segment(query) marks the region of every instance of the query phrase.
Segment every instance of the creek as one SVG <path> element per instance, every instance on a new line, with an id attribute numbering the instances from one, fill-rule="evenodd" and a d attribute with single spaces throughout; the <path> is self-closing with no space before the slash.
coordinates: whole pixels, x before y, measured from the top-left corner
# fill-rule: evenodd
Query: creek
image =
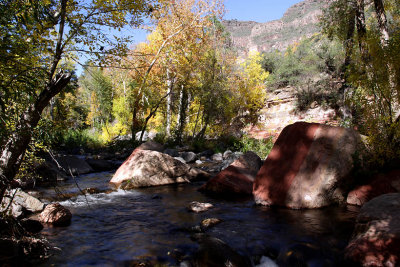
<path id="1" fill-rule="evenodd" d="M 222 240 L 240 254 L 249 257 L 256 265 L 261 256 L 267 256 L 277 261 L 280 266 L 299 259 L 313 266 L 329 266 L 341 264 L 343 260 L 343 250 L 346 246 L 353 230 L 355 218 L 359 209 L 352 207 L 332 207 L 314 210 L 294 210 L 256 206 L 251 198 L 231 200 L 213 198 L 197 191 L 202 183 L 198 183 L 164 186 L 125 191 L 121 190 L 84 196 L 79 195 L 60 203 L 70 209 L 73 215 L 71 225 L 66 227 L 56 227 L 46 226 L 42 233 L 49 241 L 51 245 L 60 249 L 43 265 L 68 266 L 98 265 L 105 266 L 124 266 L 139 261 L 145 261 L 174 266 L 178 265 L 181 259 L 190 259 L 198 249 L 199 245 L 192 237 L 193 233 L 189 230 L 206 218 L 220 218 L 222 223 L 204 231 L 206 234 Z M 76 180 L 81 188 L 93 187 L 102 190 L 112 189 L 108 183 L 113 173 L 104 172 L 79 176 Z M 57 186 L 57 193 L 53 188 L 40 189 L 43 198 L 55 200 L 60 193 L 75 194 L 79 192 L 74 180 L 71 179 Z M 214 204 L 214 209 L 201 213 L 188 212 L 187 207 L 191 201 L 208 202 Z"/>

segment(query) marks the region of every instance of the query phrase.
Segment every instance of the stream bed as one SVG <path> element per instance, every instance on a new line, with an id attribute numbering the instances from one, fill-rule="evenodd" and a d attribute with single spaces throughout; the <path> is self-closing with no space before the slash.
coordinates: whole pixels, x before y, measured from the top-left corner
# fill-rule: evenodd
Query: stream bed
<path id="1" fill-rule="evenodd" d="M 64 227 L 45 226 L 42 233 L 49 241 L 51 245 L 58 248 L 53 255 L 43 266 L 53 265 L 58 266 L 133 266 L 138 262 L 174 266 L 179 266 L 180 262 L 189 262 L 200 246 L 193 235 L 192 227 L 198 225 L 204 218 L 218 218 L 223 222 L 205 231 L 205 235 L 220 239 L 227 244 L 236 252 L 249 259 L 252 264 L 257 265 L 263 255 L 273 260 L 280 266 L 290 266 L 306 264 L 310 266 L 335 266 L 344 264 L 343 253 L 354 227 L 354 222 L 359 210 L 354 207 L 332 207 L 314 210 L 294 210 L 256 206 L 251 198 L 236 200 L 228 200 L 213 198 L 197 191 L 202 183 L 196 183 L 146 188 L 128 191 L 119 190 L 108 193 L 99 193 L 85 196 L 79 195 L 60 203 L 70 209 L 73 215 L 71 225 Z M 112 189 L 108 183 L 113 173 L 104 172 L 80 176 L 75 179 L 81 188 L 96 188 L 100 190 Z M 54 188 L 39 189 L 43 199 L 54 199 L 61 193 L 74 194 L 79 192 L 74 180 L 70 179 Z M 208 202 L 214 205 L 213 209 L 200 213 L 189 212 L 187 207 L 191 201 Z"/>

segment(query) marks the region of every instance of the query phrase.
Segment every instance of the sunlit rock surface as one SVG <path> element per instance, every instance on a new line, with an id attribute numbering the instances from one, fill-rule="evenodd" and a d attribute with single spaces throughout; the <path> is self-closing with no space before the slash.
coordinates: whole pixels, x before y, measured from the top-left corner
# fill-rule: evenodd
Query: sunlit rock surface
<path id="1" fill-rule="evenodd" d="M 284 128 L 274 145 L 274 146 L 257 175 L 253 189 L 253 193 L 256 203 L 264 205 L 273 205 L 284 206 L 296 209 L 307 208 L 317 208 L 344 201 L 344 191 L 341 186 L 349 182 L 349 176 L 353 168 L 353 158 L 361 143 L 359 134 L 354 130 L 313 123 L 298 122 Z"/>
<path id="2" fill-rule="evenodd" d="M 110 182 L 115 185 L 127 189 L 142 187 L 154 186 L 178 183 L 182 183 L 189 182 L 194 179 L 209 175 L 202 171 L 192 167 L 166 154 L 152 150 L 155 148 L 160 151 L 164 151 L 162 148 L 154 145 L 141 146 L 135 149 L 130 156 L 119 168 L 114 175 Z"/>

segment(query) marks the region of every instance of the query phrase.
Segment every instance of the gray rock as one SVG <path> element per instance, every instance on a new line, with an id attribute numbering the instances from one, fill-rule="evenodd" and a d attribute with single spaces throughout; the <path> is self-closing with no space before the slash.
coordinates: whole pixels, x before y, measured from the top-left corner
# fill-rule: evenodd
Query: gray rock
<path id="1" fill-rule="evenodd" d="M 186 162 L 183 158 L 179 157 L 174 157 L 174 159 L 176 159 L 182 162 L 182 163 L 186 163 Z"/>
<path id="2" fill-rule="evenodd" d="M 164 153 L 173 157 L 179 157 L 179 152 L 175 149 L 174 149 L 169 148 L 165 149 L 163 153 Z"/>
<path id="3" fill-rule="evenodd" d="M 234 153 L 230 150 L 226 150 L 223 154 L 223 159 L 226 159 L 231 155 Z"/>
<path id="4" fill-rule="evenodd" d="M 0 212 L 4 211 L 9 207 L 11 212 L 11 215 L 17 218 L 25 215 L 25 211 L 28 211 L 34 213 L 40 212 L 44 209 L 44 205 L 41 201 L 34 197 L 26 193 L 19 188 L 18 189 L 14 189 L 7 191 L 4 197 L 0 206 Z M 11 206 L 9 206 L 11 202 L 12 200 Z"/>
<path id="5" fill-rule="evenodd" d="M 201 165 L 204 163 L 200 160 L 196 160 L 195 163 L 197 165 Z"/>
<path id="6" fill-rule="evenodd" d="M 79 175 L 93 172 L 94 171 L 92 168 L 85 160 L 72 155 L 64 155 L 66 156 L 57 157 L 56 159 L 58 163 L 62 168 L 63 171 L 68 175 Z"/>
<path id="7" fill-rule="evenodd" d="M 36 171 L 42 179 L 39 179 L 38 182 L 51 182 L 62 181 L 67 179 L 67 177 L 65 173 L 59 169 L 55 163 L 51 161 L 45 161 L 43 164 L 39 165 L 36 169 Z"/>
<path id="8" fill-rule="evenodd" d="M 203 203 L 195 201 L 194 201 L 190 203 L 188 207 L 189 210 L 197 213 L 206 211 L 214 207 L 211 203 Z"/>
<path id="9" fill-rule="evenodd" d="M 226 169 L 230 165 L 236 160 L 240 158 L 241 154 L 242 155 L 244 154 L 240 152 L 240 154 L 236 152 L 237 153 L 234 153 L 228 154 L 226 158 L 224 159 L 221 169 L 222 170 Z"/>
<path id="10" fill-rule="evenodd" d="M 86 159 L 86 161 L 95 172 L 109 171 L 115 169 L 116 166 L 111 161 L 98 159 Z"/>
<path id="11" fill-rule="evenodd" d="M 170 184 L 190 182 L 192 180 L 201 178 L 209 175 L 203 171 L 193 168 L 186 164 L 166 154 L 160 152 L 148 150 L 143 150 L 138 148 L 133 151 L 131 155 L 120 167 L 116 172 L 110 182 L 115 185 L 127 189 L 142 187 L 154 186 Z"/>
<path id="12" fill-rule="evenodd" d="M 223 161 L 223 157 L 222 153 L 217 153 L 215 154 L 210 158 L 214 161 Z"/>
<path id="13" fill-rule="evenodd" d="M 181 152 L 180 155 L 181 159 L 182 158 L 188 163 L 194 162 L 197 158 L 197 155 L 193 152 Z"/>

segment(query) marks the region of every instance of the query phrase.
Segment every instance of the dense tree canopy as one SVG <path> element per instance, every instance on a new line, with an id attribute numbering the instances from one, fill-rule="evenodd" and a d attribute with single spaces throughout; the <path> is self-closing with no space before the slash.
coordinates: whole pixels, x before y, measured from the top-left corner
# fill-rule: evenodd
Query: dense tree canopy
<path id="1" fill-rule="evenodd" d="M 127 39 L 107 34 L 106 28 L 120 29 L 128 24 L 138 26 L 142 21 L 142 16 L 149 12 L 152 3 L 148 1 L 79 1 L 63 0 L 59 1 L 47 0 L 7 0 L 0 3 L 1 21 L 0 19 L 1 43 L 0 47 L 2 55 L 0 62 L 1 88 L 0 114 L 1 124 L 1 155 L 0 159 L 1 197 L 7 184 L 15 175 L 23 159 L 25 151 L 31 140 L 33 131 L 39 122 L 43 111 L 57 94 L 63 90 L 70 82 L 72 74 L 68 65 L 68 60 L 76 60 L 78 53 L 86 53 L 94 57 L 99 64 L 108 64 L 111 58 L 106 55 L 112 54 L 120 57 L 127 49 Z"/>
<path id="2" fill-rule="evenodd" d="M 399 1 L 388 0 L 384 1 L 380 0 L 369 1 L 359 0 L 335 0 L 325 12 L 323 22 L 325 31 L 331 36 L 336 36 L 343 42 L 346 52 L 347 83 L 352 87 L 348 96 L 352 106 L 354 115 L 354 123 L 359 126 L 360 130 L 368 136 L 371 146 L 374 150 L 375 160 L 383 164 L 399 157 L 400 139 L 400 120 L 399 113 L 400 89 L 399 82 L 400 78 L 399 59 L 400 52 L 399 39 L 400 30 L 399 11 Z"/>

